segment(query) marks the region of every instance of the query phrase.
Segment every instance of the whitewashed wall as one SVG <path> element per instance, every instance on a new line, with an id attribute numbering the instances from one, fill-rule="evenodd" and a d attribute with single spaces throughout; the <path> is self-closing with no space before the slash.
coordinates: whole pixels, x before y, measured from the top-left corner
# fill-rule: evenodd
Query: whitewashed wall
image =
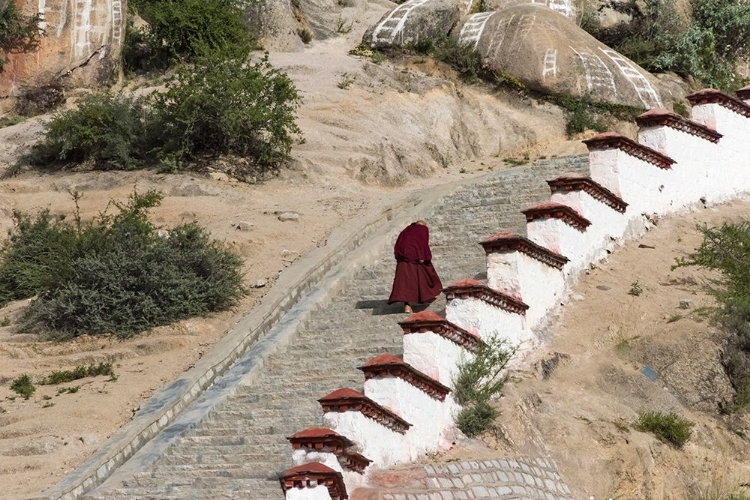
<path id="1" fill-rule="evenodd" d="M 527 328 L 525 316 L 520 314 L 512 313 L 474 297 L 454 298 L 446 303 L 446 319 L 452 323 L 486 340 L 495 333 L 501 338 L 507 339 L 511 345 L 520 345 L 529 342 L 531 338 Z"/>
<path id="2" fill-rule="evenodd" d="M 300 488 L 294 488 L 287 490 L 285 498 L 288 500 L 332 500 L 327 487 L 322 485 L 319 485 L 314 487 Z"/>
<path id="3" fill-rule="evenodd" d="M 386 466 L 416 460 L 419 456 L 409 447 L 404 435 L 390 429 L 357 411 L 347 411 L 343 413 L 331 412 L 324 413 L 323 424 L 358 444 L 360 453 L 372 461 L 377 466 Z"/>
<path id="4" fill-rule="evenodd" d="M 565 282 L 563 274 L 560 270 L 543 263 L 521 252 L 492 252 L 487 254 L 487 274 L 489 287 L 498 290 L 506 291 L 519 296 L 529 307 L 526 316 L 527 328 L 533 329 L 542 322 L 547 315 L 548 310 L 558 305 L 562 299 L 565 289 Z"/>
<path id="5" fill-rule="evenodd" d="M 403 360 L 419 371 L 445 385 L 451 388 L 453 378 L 456 373 L 458 364 L 470 355 L 461 347 L 449 340 L 433 332 L 404 334 L 403 355 Z"/>
<path id="6" fill-rule="evenodd" d="M 592 223 L 586 230 L 587 249 L 582 255 L 582 259 L 587 262 L 598 262 L 605 258 L 620 243 L 628 228 L 628 220 L 624 214 L 617 211 L 593 197 L 583 190 L 564 193 L 554 193 L 551 198 L 553 202 L 560 203 L 571 207 Z"/>
<path id="7" fill-rule="evenodd" d="M 444 401 L 433 398 L 423 391 L 395 376 L 371 378 L 364 383 L 364 393 L 369 398 L 393 411 L 412 425 L 405 435 L 405 446 L 410 448 L 410 456 L 415 456 L 423 455 L 429 452 L 444 451 L 450 447 L 453 437 L 449 430 L 453 428 L 453 417 L 459 408 L 449 394 Z"/>

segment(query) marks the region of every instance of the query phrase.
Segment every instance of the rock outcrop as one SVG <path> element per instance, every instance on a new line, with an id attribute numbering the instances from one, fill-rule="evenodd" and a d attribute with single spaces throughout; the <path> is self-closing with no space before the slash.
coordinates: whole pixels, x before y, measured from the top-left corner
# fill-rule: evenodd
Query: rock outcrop
<path id="1" fill-rule="evenodd" d="M 0 96 L 7 97 L 17 96 L 38 88 L 52 86 L 75 87 L 94 87 L 110 81 L 117 74 L 121 49 L 125 34 L 126 0 L 18 0 L 18 7 L 24 14 L 31 15 L 38 12 L 44 17 L 41 26 L 46 34 L 41 41 L 40 47 L 33 53 L 10 54 L 4 72 L 0 74 Z"/>
<path id="2" fill-rule="evenodd" d="M 386 13 L 376 25 L 367 30 L 363 38 L 363 42 L 374 48 L 384 48 L 411 45 L 423 40 L 435 39 L 447 36 L 459 21 L 461 17 L 469 12 L 472 2 L 453 0 L 409 0 Z"/>
<path id="3" fill-rule="evenodd" d="M 468 17 L 461 28 L 459 38 L 461 42 L 473 45 L 483 57 L 486 65 L 493 70 L 513 75 L 529 88 L 547 94 L 560 94 L 578 97 L 588 97 L 594 101 L 604 101 L 646 109 L 665 107 L 656 78 L 625 57 L 603 44 L 581 29 L 567 18 L 541 5 L 526 4 L 508 8 L 495 12 L 478 13 Z"/>
<path id="4" fill-rule="evenodd" d="M 544 6 L 569 18 L 574 21 L 578 21 L 583 12 L 584 4 L 583 0 L 487 0 L 482 3 L 483 10 L 491 11 L 495 11 L 523 4 L 535 4 Z"/>

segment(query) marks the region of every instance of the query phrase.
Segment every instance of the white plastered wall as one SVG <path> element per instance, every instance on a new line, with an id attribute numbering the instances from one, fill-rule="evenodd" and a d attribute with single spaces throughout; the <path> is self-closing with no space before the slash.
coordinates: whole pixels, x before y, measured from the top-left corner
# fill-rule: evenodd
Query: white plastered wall
<path id="1" fill-rule="evenodd" d="M 670 206 L 664 207 L 656 211 L 661 214 L 678 211 L 686 206 L 699 203 L 701 198 L 711 197 L 719 191 L 717 184 L 723 182 L 713 174 L 717 166 L 710 159 L 719 159 L 721 153 L 717 144 L 711 142 L 688 133 L 664 126 L 643 128 L 639 130 L 639 143 L 649 147 L 672 158 L 676 163 L 672 165 L 671 170 L 672 174 L 665 186 L 665 192 L 672 202 Z"/>
<path id="2" fill-rule="evenodd" d="M 594 198 L 588 193 L 582 190 L 578 190 L 565 193 L 556 193 L 552 195 L 551 201 L 569 206 L 591 222 L 590 226 L 586 228 L 586 235 L 589 247 L 585 250 L 584 262 L 589 263 L 601 261 L 621 243 L 628 227 L 628 221 L 626 216 Z"/>
<path id="3" fill-rule="evenodd" d="M 589 235 L 586 229 L 582 232 L 557 218 L 539 219 L 527 223 L 527 237 L 535 243 L 554 252 L 567 257 L 569 261 L 562 270 L 569 284 L 574 283 L 577 279 L 579 272 L 588 265 L 589 241 Z"/>
<path id="4" fill-rule="evenodd" d="M 410 447 L 410 454 L 423 455 L 429 452 L 443 451 L 449 448 L 451 444 L 449 429 L 454 428 L 453 415 L 458 412 L 458 407 L 449 394 L 444 401 L 433 398 L 426 393 L 398 377 L 389 376 L 380 378 L 371 378 L 364 383 L 364 392 L 371 399 L 394 412 L 413 426 L 405 434 L 405 446 Z"/>
<path id="5" fill-rule="evenodd" d="M 705 163 L 710 176 L 710 189 L 706 194 L 707 201 L 713 203 L 732 198 L 750 189 L 750 142 L 747 137 L 750 129 L 750 119 L 718 104 L 695 105 L 691 110 L 693 120 L 716 130 L 723 135 L 716 149 L 717 157 L 709 157 Z M 691 161 L 702 161 L 698 157 Z"/>
<path id="6" fill-rule="evenodd" d="M 652 164 L 634 157 L 618 149 L 593 150 L 589 153 L 590 167 L 590 178 L 611 191 L 629 204 L 626 214 L 628 218 L 638 217 L 643 214 L 667 213 L 672 205 L 672 201 L 666 189 L 670 179 L 671 170 L 660 168 Z"/>
<path id="7" fill-rule="evenodd" d="M 562 299 L 565 288 L 565 280 L 562 271 L 541 262 L 518 251 L 510 252 L 488 252 L 487 257 L 487 274 L 489 287 L 498 290 L 504 290 L 517 295 L 530 307 L 526 312 L 526 324 L 528 329 L 532 331 L 544 320 L 548 312 L 559 304 Z"/>
<path id="8" fill-rule="evenodd" d="M 452 323 L 486 340 L 491 336 L 496 336 L 503 339 L 507 339 L 510 344 L 515 346 L 520 345 L 530 340 L 526 325 L 525 315 L 510 312 L 474 297 L 454 298 L 446 303 L 446 319 Z"/>
<path id="9" fill-rule="evenodd" d="M 453 342 L 433 332 L 404 334 L 403 355 L 403 360 L 417 370 L 447 386 L 451 387 L 453 378 L 457 370 L 457 365 L 472 355 Z"/>
<path id="10" fill-rule="evenodd" d="M 332 500 L 327 487 L 323 485 L 319 485 L 314 487 L 296 488 L 292 488 L 286 491 L 285 500 Z"/>
<path id="11" fill-rule="evenodd" d="M 358 445 L 358 452 L 374 462 L 379 467 L 385 467 L 399 463 L 416 460 L 419 456 L 406 445 L 405 435 L 392 430 L 357 411 L 347 411 L 343 412 L 328 412 L 324 414 L 323 419 L 324 425 L 347 437 Z"/>

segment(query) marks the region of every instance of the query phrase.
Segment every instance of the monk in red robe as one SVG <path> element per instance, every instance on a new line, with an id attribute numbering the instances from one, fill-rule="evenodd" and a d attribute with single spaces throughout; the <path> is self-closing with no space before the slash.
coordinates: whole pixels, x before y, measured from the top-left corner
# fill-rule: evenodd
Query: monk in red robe
<path id="1" fill-rule="evenodd" d="M 388 303 L 405 302 L 405 312 L 409 313 L 413 312 L 410 304 L 419 304 L 433 301 L 442 292 L 442 283 L 431 262 L 432 257 L 429 245 L 429 231 L 425 222 L 420 220 L 411 224 L 400 233 L 394 247 L 394 253 L 397 264 L 392 290 Z"/>

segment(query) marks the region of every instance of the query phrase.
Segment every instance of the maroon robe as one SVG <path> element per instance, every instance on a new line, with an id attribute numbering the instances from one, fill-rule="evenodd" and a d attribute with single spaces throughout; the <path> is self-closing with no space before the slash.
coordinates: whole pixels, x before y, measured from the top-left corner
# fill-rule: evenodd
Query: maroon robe
<path id="1" fill-rule="evenodd" d="M 416 223 L 412 223 L 400 233 L 394 247 L 394 253 L 397 263 L 392 290 L 388 303 L 401 302 L 417 304 L 432 301 L 442 292 L 442 283 L 431 262 L 432 255 L 429 246 L 429 231 L 427 227 Z"/>

